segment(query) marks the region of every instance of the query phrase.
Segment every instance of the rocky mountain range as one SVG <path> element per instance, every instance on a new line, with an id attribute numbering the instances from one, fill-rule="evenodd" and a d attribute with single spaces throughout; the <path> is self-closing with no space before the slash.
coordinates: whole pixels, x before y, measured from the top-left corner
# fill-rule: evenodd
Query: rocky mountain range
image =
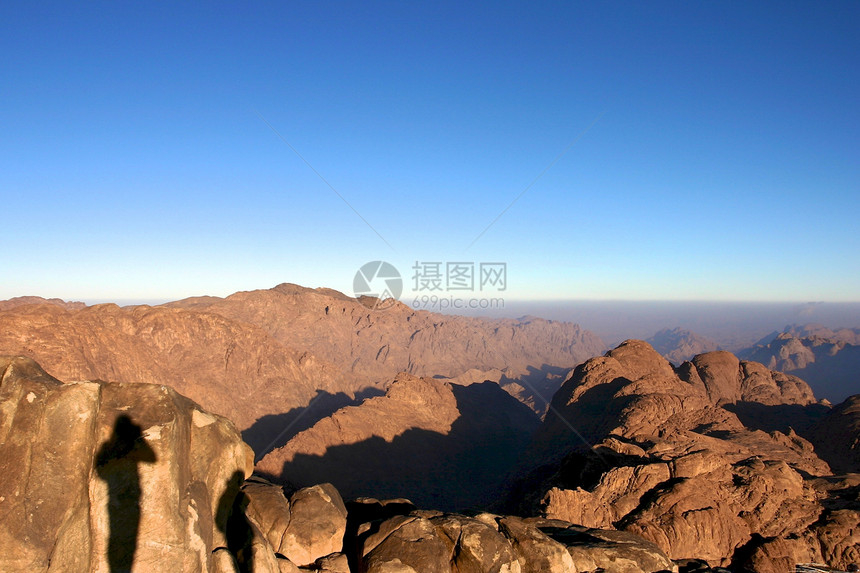
<path id="1" fill-rule="evenodd" d="M 787 326 L 783 332 L 773 333 L 765 337 L 752 347 L 739 351 L 738 355 L 750 360 L 758 361 L 773 369 L 794 374 L 801 377 L 811 385 L 819 397 L 825 398 L 834 403 L 840 402 L 850 395 L 860 392 L 860 329 L 844 329 L 832 330 L 815 324 L 799 326 Z"/>
<path id="2" fill-rule="evenodd" d="M 372 310 L 357 300 L 330 289 L 312 289 L 286 284 L 267 290 L 237 293 L 226 298 L 202 297 L 156 306 L 87 305 L 27 297 L 0 304 L 0 348 L 3 352 L 30 357 L 62 379 L 96 379 L 167 384 L 207 408 L 234 421 L 260 457 L 341 406 L 359 403 L 364 397 L 382 394 L 385 386 L 401 371 L 418 376 L 491 379 L 540 414 L 568 371 L 583 360 L 604 350 L 601 340 L 577 325 L 534 318 L 485 320 L 415 311 L 400 303 L 384 311 Z"/>

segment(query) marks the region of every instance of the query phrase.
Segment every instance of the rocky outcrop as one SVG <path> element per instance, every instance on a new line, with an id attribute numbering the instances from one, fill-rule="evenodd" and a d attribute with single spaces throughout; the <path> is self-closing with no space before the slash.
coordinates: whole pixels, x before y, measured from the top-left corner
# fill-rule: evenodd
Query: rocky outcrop
<path id="1" fill-rule="evenodd" d="M 87 571 L 102 572 L 128 570 L 133 562 L 138 570 L 189 572 L 216 571 L 226 560 L 213 554 L 214 549 L 228 546 L 226 521 L 233 501 L 231 487 L 252 473 L 253 454 L 230 421 L 205 411 L 167 386 L 148 384 L 114 384 L 96 381 L 62 384 L 26 357 L 1 357 L 0 362 L 0 548 L 0 571 Z"/>
<path id="2" fill-rule="evenodd" d="M 699 354 L 720 350 L 719 345 L 714 341 L 690 331 L 678 327 L 671 329 L 662 329 L 646 340 L 654 349 L 672 363 L 679 364 L 690 359 Z"/>
<path id="3" fill-rule="evenodd" d="M 421 505 L 448 510 L 459 510 L 488 504 L 498 496 L 505 477 L 526 447 L 539 421 L 532 411 L 491 382 L 463 386 L 438 379 L 419 378 L 402 372 L 388 388 L 385 395 L 368 399 L 360 405 L 343 408 L 292 438 L 285 446 L 270 453 L 258 464 L 257 470 L 275 481 L 297 487 L 332 481 L 347 498 L 367 496 L 406 496 Z"/>
<path id="4" fill-rule="evenodd" d="M 329 569 L 336 564 L 335 555 L 342 553 L 347 521 L 347 511 L 339 492 L 330 484 L 322 484 L 300 489 L 287 498 L 282 488 L 253 477 L 242 486 L 237 510 L 244 511 L 245 516 L 260 532 L 273 552 L 300 566 L 312 566 L 319 560 L 328 557 Z"/>
<path id="5" fill-rule="evenodd" d="M 782 559 L 824 562 L 839 568 L 860 560 L 857 547 L 836 539 L 855 539 L 860 513 L 849 492 L 822 486 L 833 472 L 826 462 L 817 456 L 811 443 L 789 428 L 765 432 L 756 428 L 752 419 L 745 424 L 735 412 L 748 413 L 744 406 L 781 411 L 788 406 L 798 412 L 820 407 L 805 382 L 721 351 L 699 355 L 675 369 L 645 342 L 629 340 L 617 348 L 578 367 L 553 400 L 553 406 L 535 440 L 532 462 L 543 469 L 531 474 L 532 485 L 519 488 L 527 502 L 540 503 L 545 515 L 588 527 L 609 528 L 634 533 L 656 544 L 672 559 L 700 558 L 714 565 L 784 571 Z"/>

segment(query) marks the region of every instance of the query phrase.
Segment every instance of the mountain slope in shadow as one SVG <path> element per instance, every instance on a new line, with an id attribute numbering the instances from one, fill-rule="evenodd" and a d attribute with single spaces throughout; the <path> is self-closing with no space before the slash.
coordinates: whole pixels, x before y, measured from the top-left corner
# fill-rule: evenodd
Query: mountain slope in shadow
<path id="1" fill-rule="evenodd" d="M 484 507 L 497 497 L 511 468 L 515 465 L 539 423 L 538 416 L 491 381 L 463 386 L 442 381 L 400 375 L 385 396 L 370 399 L 358 406 L 344 408 L 293 438 L 286 446 L 267 455 L 257 467 L 257 471 L 276 481 L 296 487 L 322 482 L 332 482 L 346 498 L 366 496 L 381 497 L 405 497 L 419 505 L 454 510 Z"/>

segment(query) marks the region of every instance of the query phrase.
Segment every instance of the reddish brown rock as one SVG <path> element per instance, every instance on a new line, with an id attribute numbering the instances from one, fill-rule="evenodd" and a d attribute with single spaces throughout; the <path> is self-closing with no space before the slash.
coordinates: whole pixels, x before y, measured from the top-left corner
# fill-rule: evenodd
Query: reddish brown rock
<path id="1" fill-rule="evenodd" d="M 718 344 L 714 341 L 690 331 L 679 328 L 672 329 L 662 329 L 646 341 L 660 354 L 675 364 L 679 364 L 690 359 L 695 356 L 704 353 L 719 350 Z"/>
<path id="2" fill-rule="evenodd" d="M 116 384 L 101 382 L 59 383 L 27 358 L 1 357 L 0 362 L 0 547 L 0 571 L 100 571 L 136 569 L 152 571 L 192 572 L 221 570 L 230 560 L 212 550 L 227 546 L 226 524 L 233 501 L 232 485 L 251 473 L 253 454 L 230 421 L 208 412 L 166 386 L 147 384 Z"/>
<path id="3" fill-rule="evenodd" d="M 227 298 L 201 297 L 158 306 L 85 305 L 35 297 L 0 302 L 0 352 L 30 357 L 64 380 L 104 379 L 118 382 L 166 384 L 195 400 L 208 410 L 232 419 L 261 457 L 273 447 L 283 445 L 291 435 L 338 408 L 359 401 L 403 371 L 420 376 L 466 377 L 464 382 L 484 371 L 539 413 L 546 404 L 532 389 L 548 397 L 561 385 L 563 373 L 581 361 L 605 349 L 599 338 L 574 324 L 531 318 L 522 320 L 469 318 L 414 311 L 401 303 L 385 311 L 369 309 L 359 301 L 329 289 L 308 289 L 292 285 L 281 285 L 272 289 L 237 293 Z"/>
<path id="4" fill-rule="evenodd" d="M 743 358 L 759 362 L 771 369 L 792 374 L 801 378 L 810 384 L 819 398 L 825 398 L 834 403 L 841 402 L 857 390 L 860 380 L 860 329 L 842 329 L 834 331 L 815 324 L 799 327 L 790 327 L 783 332 L 764 339 L 755 346 L 739 353 Z"/>
<path id="5" fill-rule="evenodd" d="M 800 412 L 816 403 L 808 386 L 798 379 L 718 351 L 699 356 L 675 370 L 645 343 L 629 340 L 603 357 L 592 359 L 578 367 L 553 400 L 553 407 L 536 439 L 535 458 L 558 469 L 544 484 L 543 509 L 545 515 L 587 526 L 619 529 L 638 534 L 654 543 L 674 559 L 705 559 L 713 565 L 727 566 L 751 558 L 760 568 L 769 559 L 775 569 L 783 566 L 786 559 L 809 556 L 838 568 L 850 563 L 858 513 L 856 505 L 835 501 L 843 490 L 820 488 L 821 480 L 832 474 L 831 468 L 817 456 L 811 443 L 791 430 L 767 432 L 747 427 L 733 410 L 740 412 L 748 423 L 757 422 L 750 412 Z"/>

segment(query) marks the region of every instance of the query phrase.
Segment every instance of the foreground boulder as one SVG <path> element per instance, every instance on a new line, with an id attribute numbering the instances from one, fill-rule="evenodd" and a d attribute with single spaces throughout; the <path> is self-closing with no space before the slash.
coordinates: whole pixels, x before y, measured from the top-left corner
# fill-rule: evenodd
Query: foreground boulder
<path id="1" fill-rule="evenodd" d="M 358 570 L 367 573 L 571 573 L 589 571 L 604 571 L 608 573 L 641 573 L 661 571 L 678 571 L 676 567 L 657 546 L 629 533 L 583 528 L 560 520 L 528 519 L 484 513 L 474 517 L 420 510 L 363 525 L 359 530 L 356 559 Z"/>
<path id="2" fill-rule="evenodd" d="M 0 571 L 96 571 L 149 571 L 192 572 L 224 570 L 233 560 L 229 555 L 212 553 L 218 547 L 227 547 L 226 524 L 234 500 L 229 489 L 240 475 L 242 480 L 252 472 L 253 454 L 229 420 L 206 412 L 169 387 L 149 384 L 114 384 L 97 381 L 64 384 L 48 375 L 31 359 L 0 356 L 0 548 Z"/>
<path id="3" fill-rule="evenodd" d="M 258 527 L 273 550 L 297 565 L 312 566 L 317 560 L 342 552 L 347 520 L 347 511 L 338 491 L 330 484 L 323 484 L 301 489 L 295 492 L 287 499 L 281 487 L 267 482 L 259 478 L 252 478 L 243 485 L 242 492 L 247 499 L 244 508 L 247 519 Z"/>

